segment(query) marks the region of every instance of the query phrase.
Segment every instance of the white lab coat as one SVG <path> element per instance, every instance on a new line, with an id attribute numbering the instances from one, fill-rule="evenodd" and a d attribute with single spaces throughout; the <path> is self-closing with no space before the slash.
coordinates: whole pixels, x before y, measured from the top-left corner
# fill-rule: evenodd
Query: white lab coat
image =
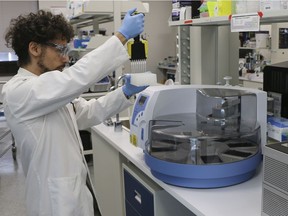
<path id="1" fill-rule="evenodd" d="M 114 36 L 98 49 L 92 51 L 81 59 L 73 66 L 63 71 L 53 71 L 37 76 L 22 68 L 19 69 L 18 74 L 5 84 L 3 91 L 4 112 L 9 126 L 15 138 L 26 179 L 26 199 L 28 216 L 93 216 L 93 200 L 91 194 L 86 185 L 86 180 L 88 169 L 82 152 L 83 150 L 78 130 L 84 129 L 100 123 L 107 118 L 126 108 L 132 104 L 124 95 L 121 88 L 116 90 L 97 100 L 93 99 L 88 102 L 82 98 L 75 99 L 89 86 L 100 80 L 128 60 L 128 55 L 120 40 Z M 73 102 L 76 111 L 76 115 L 70 102 Z"/>

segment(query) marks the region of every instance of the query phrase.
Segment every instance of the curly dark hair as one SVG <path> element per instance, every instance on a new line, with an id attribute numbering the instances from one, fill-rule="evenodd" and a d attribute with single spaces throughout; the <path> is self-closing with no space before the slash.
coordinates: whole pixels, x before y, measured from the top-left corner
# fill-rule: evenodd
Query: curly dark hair
<path id="1" fill-rule="evenodd" d="M 35 42 L 41 44 L 56 39 L 66 39 L 68 43 L 73 38 L 74 34 L 71 24 L 67 21 L 63 15 L 55 15 L 48 11 L 40 10 L 36 13 L 30 13 L 27 15 L 21 15 L 14 19 L 10 20 L 10 25 L 5 36 L 6 46 L 13 49 L 18 57 L 18 65 L 21 66 L 28 64 L 30 62 L 30 58 L 28 52 L 29 42 Z"/>

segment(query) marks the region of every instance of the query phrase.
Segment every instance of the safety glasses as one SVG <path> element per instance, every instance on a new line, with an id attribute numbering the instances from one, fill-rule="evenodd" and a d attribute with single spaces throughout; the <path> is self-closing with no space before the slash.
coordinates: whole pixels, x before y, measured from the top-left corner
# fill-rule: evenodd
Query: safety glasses
<path id="1" fill-rule="evenodd" d="M 70 50 L 70 48 L 68 44 L 66 45 L 62 45 L 51 42 L 48 42 L 44 43 L 44 44 L 51 47 L 54 47 L 60 55 L 60 56 L 64 57 L 69 55 L 68 54 Z"/>

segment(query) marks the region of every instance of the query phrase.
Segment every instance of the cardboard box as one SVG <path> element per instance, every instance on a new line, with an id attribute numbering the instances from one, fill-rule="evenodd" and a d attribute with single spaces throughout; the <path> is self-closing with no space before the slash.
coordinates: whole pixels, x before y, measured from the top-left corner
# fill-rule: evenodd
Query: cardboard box
<path id="1" fill-rule="evenodd" d="M 268 137 L 269 137 L 276 140 L 281 142 L 284 141 L 288 140 L 288 119 L 279 117 L 269 117 L 267 120 L 267 125 Z"/>

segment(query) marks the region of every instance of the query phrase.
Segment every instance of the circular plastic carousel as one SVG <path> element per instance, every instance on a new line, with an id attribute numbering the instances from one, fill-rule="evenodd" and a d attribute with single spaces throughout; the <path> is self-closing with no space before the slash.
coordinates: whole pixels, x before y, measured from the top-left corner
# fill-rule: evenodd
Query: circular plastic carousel
<path id="1" fill-rule="evenodd" d="M 145 162 L 150 168 L 153 175 L 166 183 L 183 187 L 200 188 L 213 188 L 229 186 L 243 182 L 251 178 L 255 173 L 262 159 L 261 148 L 261 131 L 256 119 L 245 120 L 241 119 L 241 112 L 243 108 L 241 104 L 245 96 L 252 96 L 242 91 L 235 91 L 208 89 L 201 89 L 197 91 L 197 100 L 202 102 L 200 102 L 196 113 L 184 113 L 159 116 L 155 119 L 149 122 L 149 138 L 145 145 Z M 204 108 L 203 104 L 208 104 Z"/>

